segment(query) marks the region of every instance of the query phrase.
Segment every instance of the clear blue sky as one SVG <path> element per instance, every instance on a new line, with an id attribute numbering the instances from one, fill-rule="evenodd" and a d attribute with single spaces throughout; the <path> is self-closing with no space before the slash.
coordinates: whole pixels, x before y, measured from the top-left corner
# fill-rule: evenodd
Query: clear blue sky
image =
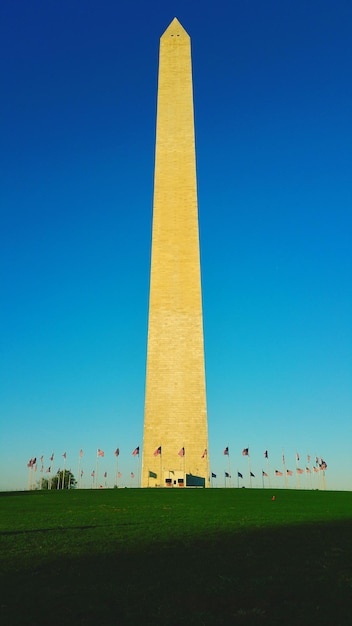
<path id="1" fill-rule="evenodd" d="M 287 468 L 294 470 L 296 450 L 305 469 L 307 453 L 326 459 L 328 489 L 352 489 L 351 451 L 352 435 L 352 315 L 351 178 L 352 124 L 351 52 L 352 6 L 349 0 L 156 1 L 70 0 L 2 0 L 0 8 L 1 109 L 0 158 L 0 246 L 1 292 L 0 414 L 1 420 L 0 489 L 21 489 L 27 486 L 27 463 L 30 457 L 44 455 L 46 468 L 54 451 L 56 469 L 63 464 L 62 454 L 67 451 L 67 464 L 76 474 L 79 450 L 83 448 L 84 485 L 89 486 L 98 447 L 106 451 L 98 466 L 113 485 L 116 446 L 120 448 L 119 467 L 126 485 L 138 462 L 131 454 L 136 445 L 142 446 L 158 54 L 159 38 L 175 15 L 192 38 L 207 381 L 210 461 L 220 486 L 228 463 L 222 449 L 229 445 L 232 477 L 248 468 L 241 451 L 249 445 L 254 486 L 261 486 L 264 450 L 268 448 L 271 471 L 282 468 L 281 454 L 284 448 Z"/>

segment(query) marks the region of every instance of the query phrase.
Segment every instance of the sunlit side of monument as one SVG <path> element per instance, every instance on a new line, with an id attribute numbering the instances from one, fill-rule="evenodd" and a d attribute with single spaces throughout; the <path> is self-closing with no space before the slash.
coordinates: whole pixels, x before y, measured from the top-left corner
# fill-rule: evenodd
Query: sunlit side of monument
<path id="1" fill-rule="evenodd" d="M 195 150 L 191 50 L 189 35 L 175 18 L 161 37 L 160 44 L 153 214 L 146 386 L 142 474 L 141 487 L 161 486 L 165 487 L 210 486 L 202 308 Z"/>

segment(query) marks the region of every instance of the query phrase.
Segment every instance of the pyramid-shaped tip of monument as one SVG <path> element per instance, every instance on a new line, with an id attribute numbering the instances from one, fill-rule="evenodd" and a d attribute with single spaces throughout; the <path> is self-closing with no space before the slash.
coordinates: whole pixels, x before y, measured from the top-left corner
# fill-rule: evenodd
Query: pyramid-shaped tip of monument
<path id="1" fill-rule="evenodd" d="M 165 31 L 162 36 L 163 40 L 165 38 L 176 38 L 185 37 L 189 38 L 188 34 L 179 21 L 176 17 L 175 17 L 169 25 Z"/>

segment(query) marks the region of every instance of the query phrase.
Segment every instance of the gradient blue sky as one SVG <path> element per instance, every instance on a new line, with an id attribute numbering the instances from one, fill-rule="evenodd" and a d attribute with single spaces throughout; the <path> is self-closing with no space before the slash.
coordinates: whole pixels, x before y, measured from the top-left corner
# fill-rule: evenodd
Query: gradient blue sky
<path id="1" fill-rule="evenodd" d="M 352 396 L 352 315 L 351 184 L 352 112 L 351 59 L 352 4 L 349 0 L 156 1 L 70 0 L 2 0 L 0 8 L 1 110 L 0 159 L 1 374 L 0 405 L 1 424 L 0 489 L 25 489 L 29 457 L 44 455 L 45 468 L 55 451 L 55 468 L 62 465 L 62 454 L 67 451 L 67 464 L 76 474 L 79 450 L 83 448 L 84 485 L 89 487 L 98 447 L 106 452 L 98 465 L 112 486 L 115 467 L 114 449 L 120 447 L 119 468 L 127 485 L 138 464 L 131 451 L 142 443 L 159 37 L 176 15 L 192 38 L 210 455 L 211 467 L 220 486 L 228 464 L 222 450 L 229 445 L 232 477 L 242 471 L 247 485 L 247 461 L 240 452 L 249 445 L 254 486 L 262 486 L 263 452 L 268 448 L 271 471 L 282 468 L 281 454 L 284 448 L 287 468 L 294 470 L 296 450 L 305 469 L 307 453 L 327 460 L 327 488 L 351 490 Z"/>

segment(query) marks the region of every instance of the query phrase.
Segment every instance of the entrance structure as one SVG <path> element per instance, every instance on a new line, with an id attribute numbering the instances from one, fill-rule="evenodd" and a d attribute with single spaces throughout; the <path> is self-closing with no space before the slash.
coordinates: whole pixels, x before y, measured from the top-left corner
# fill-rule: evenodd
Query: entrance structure
<path id="1" fill-rule="evenodd" d="M 142 487 L 163 486 L 210 486 L 202 309 L 195 152 L 192 77 L 190 37 L 175 17 L 160 39 L 156 143 L 152 243 L 147 362 L 142 475 Z"/>

